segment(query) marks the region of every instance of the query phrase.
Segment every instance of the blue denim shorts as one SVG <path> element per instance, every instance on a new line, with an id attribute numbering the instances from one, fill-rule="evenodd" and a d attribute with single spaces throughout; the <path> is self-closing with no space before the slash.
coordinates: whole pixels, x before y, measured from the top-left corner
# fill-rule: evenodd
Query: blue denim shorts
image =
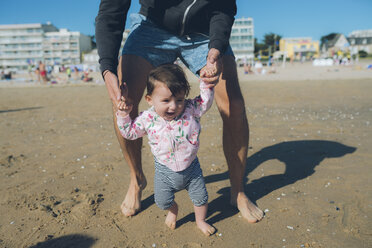
<path id="1" fill-rule="evenodd" d="M 195 74 L 206 65 L 206 58 L 209 50 L 208 46 L 209 38 L 206 34 L 196 33 L 181 37 L 170 33 L 158 26 L 153 22 L 140 14 L 130 14 L 131 26 L 131 31 L 125 43 L 122 54 L 128 54 L 140 56 L 144 58 L 155 67 L 163 64 L 172 63 L 178 58 Z M 234 55 L 229 45 L 224 55 Z"/>

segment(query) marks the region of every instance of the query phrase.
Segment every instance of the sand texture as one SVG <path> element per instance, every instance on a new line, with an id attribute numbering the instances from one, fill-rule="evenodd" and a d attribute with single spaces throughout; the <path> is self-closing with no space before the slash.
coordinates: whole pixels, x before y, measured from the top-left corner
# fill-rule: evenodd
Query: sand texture
<path id="1" fill-rule="evenodd" d="M 239 75 L 250 125 L 250 144 L 244 185 L 248 195 L 265 213 L 265 218 L 257 224 L 248 224 L 234 207 L 229 205 L 229 184 L 227 166 L 222 148 L 222 122 L 215 104 L 202 119 L 201 147 L 198 154 L 205 177 L 209 194 L 209 209 L 207 221 L 218 230 L 212 237 L 206 237 L 196 228 L 191 201 L 185 191 L 175 194 L 179 207 L 179 215 L 176 231 L 169 230 L 164 223 L 166 212 L 161 210 L 154 204 L 153 187 L 153 160 L 146 138 L 143 144 L 143 167 L 149 184 L 143 193 L 142 211 L 133 217 L 127 218 L 120 213 L 120 206 L 129 184 L 129 170 L 123 158 L 113 130 L 111 106 L 105 86 L 94 84 L 39 85 L 13 82 L 4 83 L 0 90 L 0 247 L 175 247 L 179 248 L 222 247 L 372 247 L 372 138 L 372 71 L 359 67 L 337 67 L 315 68 L 310 65 L 297 64 L 277 69 L 276 74 L 264 75 Z M 191 78 L 192 84 L 191 96 L 196 96 L 198 88 L 196 78 Z M 148 108 L 143 101 L 141 109 Z"/>

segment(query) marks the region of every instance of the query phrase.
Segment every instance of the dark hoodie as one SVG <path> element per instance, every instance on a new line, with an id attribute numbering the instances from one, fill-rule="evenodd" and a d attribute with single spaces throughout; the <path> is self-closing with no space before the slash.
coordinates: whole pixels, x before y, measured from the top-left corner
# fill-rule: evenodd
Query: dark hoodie
<path id="1" fill-rule="evenodd" d="M 140 14 L 146 16 L 158 25 L 168 31 L 178 36 L 182 36 L 192 33 L 202 33 L 208 35 L 210 39 L 209 48 L 217 48 L 222 55 L 227 48 L 234 19 L 236 12 L 236 0 L 139 0 L 141 5 Z M 100 58 L 101 72 L 108 70 L 116 74 L 118 62 L 118 54 L 127 17 L 128 10 L 132 0 L 101 0 L 98 14 L 96 18 L 96 39 L 98 51 Z"/>

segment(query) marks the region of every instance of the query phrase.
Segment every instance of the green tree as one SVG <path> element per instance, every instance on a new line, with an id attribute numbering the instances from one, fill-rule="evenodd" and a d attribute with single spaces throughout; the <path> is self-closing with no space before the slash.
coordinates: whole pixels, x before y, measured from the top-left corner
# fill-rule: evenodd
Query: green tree
<path id="1" fill-rule="evenodd" d="M 266 47 L 267 48 L 271 47 L 271 54 L 275 53 L 274 52 L 279 50 L 279 42 L 282 37 L 283 36 L 270 32 L 272 33 L 265 34 L 264 37 L 264 43 Z"/>
<path id="2" fill-rule="evenodd" d="M 359 52 L 358 50 L 359 57 L 364 58 L 368 56 L 368 53 L 366 51 L 362 50 L 360 50 Z"/>
<path id="3" fill-rule="evenodd" d="M 256 37 L 255 39 L 254 37 L 254 52 L 256 56 L 260 51 L 261 51 L 266 49 L 265 44 L 261 43 L 258 42 Z"/>
<path id="4" fill-rule="evenodd" d="M 95 49 L 96 47 L 96 42 L 95 35 L 88 35 L 88 37 L 89 37 L 91 41 L 92 49 Z"/>
<path id="5" fill-rule="evenodd" d="M 255 48 L 254 52 L 256 56 L 260 53 L 261 50 L 262 55 L 268 56 L 270 54 L 272 55 L 274 52 L 279 50 L 279 42 L 282 37 L 282 36 L 271 32 L 264 35 L 264 38 L 262 43 L 259 43 L 255 37 Z M 269 49 L 270 47 L 271 51 L 269 53 Z"/>

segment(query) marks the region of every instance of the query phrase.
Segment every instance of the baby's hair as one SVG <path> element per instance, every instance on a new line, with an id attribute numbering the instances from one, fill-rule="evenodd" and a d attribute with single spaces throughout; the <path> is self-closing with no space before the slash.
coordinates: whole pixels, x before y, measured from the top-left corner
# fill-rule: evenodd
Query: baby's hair
<path id="1" fill-rule="evenodd" d="M 151 95 L 156 85 L 156 81 L 163 83 L 169 88 L 173 96 L 177 95 L 177 94 L 185 92 L 185 96 L 188 96 L 190 90 L 190 86 L 188 82 L 185 74 L 181 67 L 175 64 L 165 64 L 156 68 L 149 73 L 147 85 L 147 95 Z"/>

